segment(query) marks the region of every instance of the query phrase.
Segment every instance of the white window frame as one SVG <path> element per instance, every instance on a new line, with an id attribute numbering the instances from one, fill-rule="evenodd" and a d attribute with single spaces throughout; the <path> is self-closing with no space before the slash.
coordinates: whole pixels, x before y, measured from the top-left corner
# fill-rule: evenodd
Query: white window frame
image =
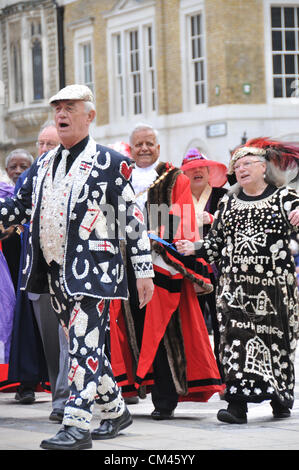
<path id="1" fill-rule="evenodd" d="M 145 63 L 144 67 L 145 71 L 145 79 L 146 83 L 145 89 L 146 97 L 147 109 L 151 109 L 152 113 L 157 111 L 157 102 L 158 98 L 157 93 L 157 80 L 156 61 L 154 35 L 155 31 L 153 25 L 148 25 L 145 29 L 145 54 L 144 53 Z M 149 39 L 149 31 L 150 33 L 150 42 Z"/>
<path id="2" fill-rule="evenodd" d="M 138 4 L 135 8 L 121 11 L 121 14 L 116 14 L 107 15 L 107 46 L 108 70 L 111 71 L 111 82 L 109 82 L 109 103 L 110 121 L 125 121 L 128 119 L 142 118 L 151 119 L 157 115 L 158 105 L 158 97 L 156 67 L 155 56 L 155 33 L 154 10 L 153 4 L 151 1 L 149 5 L 143 5 L 142 9 Z M 137 32 L 138 36 L 138 70 L 133 71 L 131 68 L 130 55 L 130 34 Z M 135 114 L 134 101 L 132 98 L 134 94 L 137 101 L 137 90 L 134 86 L 134 76 L 140 77 L 141 88 L 139 97 L 141 100 L 141 113 Z M 148 28 L 151 28 L 151 37 L 152 45 L 148 44 Z M 121 49 L 121 57 L 116 47 L 117 41 Z M 150 64 L 149 57 L 152 53 L 152 64 Z M 122 85 L 122 93 L 119 92 Z M 154 87 L 153 84 L 153 73 L 154 75 Z M 154 101 L 155 110 L 152 105 Z M 155 97 L 153 101 L 153 93 Z"/>
<path id="3" fill-rule="evenodd" d="M 124 52 L 127 56 L 127 61 L 128 66 L 126 76 L 124 77 L 129 87 L 130 92 L 126 99 L 127 99 L 128 110 L 130 115 L 141 115 L 144 109 L 143 96 L 143 82 L 142 77 L 143 61 L 143 57 L 141 45 L 144 41 L 141 37 L 143 30 L 138 27 L 134 30 L 124 32 L 126 48 Z"/>
<path id="4" fill-rule="evenodd" d="M 70 29 L 74 29 L 74 67 L 75 83 L 82 84 L 89 86 L 95 97 L 95 80 L 94 57 L 93 30 L 93 24 L 87 24 L 84 21 L 83 24 L 79 24 L 76 26 L 74 26 Z M 84 51 L 84 46 L 90 46 L 90 63 L 91 81 L 86 81 L 85 72 Z"/>
<path id="5" fill-rule="evenodd" d="M 93 56 L 93 52 L 92 41 L 87 41 L 79 43 L 79 63 L 82 63 L 80 68 L 81 72 L 81 77 L 78 82 L 87 85 L 94 93 L 94 77 Z M 88 58 L 86 57 L 85 52 L 88 51 Z"/>
<path id="6" fill-rule="evenodd" d="M 207 107 L 208 99 L 208 92 L 207 85 L 208 81 L 207 70 L 206 41 L 205 13 L 203 0 L 181 0 L 180 7 L 180 18 L 181 40 L 182 62 L 182 79 L 183 101 L 183 112 L 195 111 Z M 200 57 L 203 63 L 204 85 L 204 102 L 196 104 L 195 84 L 194 67 L 194 62 L 192 58 L 191 24 L 191 18 L 197 15 L 201 15 L 201 27 L 202 31 L 201 36 L 201 49 L 204 54 Z"/>
<path id="7" fill-rule="evenodd" d="M 264 0 L 264 7 L 265 29 L 265 56 L 266 78 L 266 84 L 267 102 L 274 104 L 290 104 L 294 103 L 298 105 L 299 103 L 299 96 L 294 88 L 294 95 L 291 97 L 274 97 L 273 74 L 272 51 L 272 38 L 271 15 L 271 7 L 295 7 L 299 8 L 299 2 L 282 0 Z M 298 51 L 294 51 L 299 55 L 299 29 L 298 30 L 297 38 L 298 44 Z M 299 72 L 299 64 L 298 66 L 298 74 Z M 298 76 L 298 83 L 299 81 L 299 74 Z"/>
<path id="8" fill-rule="evenodd" d="M 114 74 L 114 88 L 117 98 L 115 98 L 115 114 L 118 116 L 125 116 L 126 112 L 126 107 L 125 84 L 125 69 L 126 67 L 125 62 L 125 58 L 123 52 L 124 48 L 123 41 L 123 37 L 120 33 L 116 33 L 118 34 L 113 35 L 112 40 L 113 42 L 112 49 L 114 52 L 113 58 L 114 62 L 113 66 Z"/>

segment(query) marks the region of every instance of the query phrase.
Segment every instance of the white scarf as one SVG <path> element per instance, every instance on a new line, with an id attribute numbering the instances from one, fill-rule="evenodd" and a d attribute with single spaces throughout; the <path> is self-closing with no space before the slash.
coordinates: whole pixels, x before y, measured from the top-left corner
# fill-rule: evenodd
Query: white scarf
<path id="1" fill-rule="evenodd" d="M 147 201 L 147 190 L 152 183 L 154 182 L 158 175 L 155 169 L 160 161 L 158 159 L 155 163 L 148 167 L 142 168 L 137 166 L 133 169 L 132 176 L 132 185 L 136 195 L 136 202 L 142 211 Z"/>
<path id="2" fill-rule="evenodd" d="M 212 191 L 212 188 L 208 183 L 199 198 L 198 200 L 195 195 L 192 194 L 192 195 L 195 211 L 197 222 L 199 227 L 203 227 L 203 213 L 205 209 L 205 207 L 208 201 Z"/>

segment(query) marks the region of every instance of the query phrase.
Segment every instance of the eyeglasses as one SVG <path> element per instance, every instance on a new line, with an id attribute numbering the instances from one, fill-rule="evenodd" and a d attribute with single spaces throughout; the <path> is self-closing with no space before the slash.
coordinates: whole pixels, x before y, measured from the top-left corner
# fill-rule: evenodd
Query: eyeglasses
<path id="1" fill-rule="evenodd" d="M 48 149 L 54 149 L 58 144 L 53 142 L 39 141 L 38 142 L 37 140 L 36 145 L 39 148 L 44 147 Z"/>
<path id="2" fill-rule="evenodd" d="M 243 167 L 245 169 L 247 169 L 255 163 L 264 163 L 260 160 L 252 160 L 240 164 L 236 164 L 234 167 L 235 172 L 236 171 L 238 171 Z"/>

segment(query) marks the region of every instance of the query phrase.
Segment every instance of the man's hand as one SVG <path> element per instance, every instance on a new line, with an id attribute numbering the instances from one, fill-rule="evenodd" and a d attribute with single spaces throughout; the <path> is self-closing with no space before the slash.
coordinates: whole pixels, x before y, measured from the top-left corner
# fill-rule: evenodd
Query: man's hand
<path id="1" fill-rule="evenodd" d="M 23 232 L 22 226 L 13 225 L 5 229 L 1 224 L 0 229 L 0 240 L 2 240 L 2 241 L 7 239 L 12 235 L 15 233 L 16 233 L 20 234 L 22 230 Z"/>
<path id="2" fill-rule="evenodd" d="M 136 281 L 137 288 L 139 301 L 139 307 L 140 309 L 144 307 L 151 299 L 153 295 L 154 289 L 154 284 L 152 278 L 138 278 Z"/>

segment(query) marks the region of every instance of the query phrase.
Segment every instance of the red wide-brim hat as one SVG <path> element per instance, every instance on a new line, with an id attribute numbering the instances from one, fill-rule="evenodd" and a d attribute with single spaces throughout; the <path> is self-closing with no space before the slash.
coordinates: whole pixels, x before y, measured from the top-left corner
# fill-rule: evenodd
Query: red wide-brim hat
<path id="1" fill-rule="evenodd" d="M 180 168 L 183 172 L 187 170 L 199 167 L 209 167 L 209 182 L 210 186 L 215 187 L 222 187 L 227 181 L 227 168 L 225 164 L 212 160 L 208 159 L 196 149 L 190 149 L 187 153 L 183 160 Z"/>

